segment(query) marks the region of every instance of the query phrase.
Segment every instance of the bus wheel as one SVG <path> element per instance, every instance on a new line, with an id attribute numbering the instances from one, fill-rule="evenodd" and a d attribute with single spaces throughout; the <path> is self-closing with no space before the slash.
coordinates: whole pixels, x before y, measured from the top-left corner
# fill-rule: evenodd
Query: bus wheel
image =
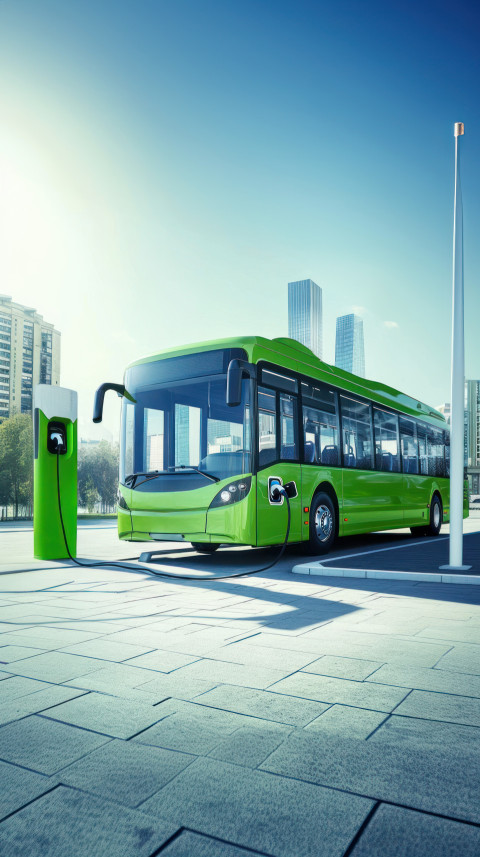
<path id="1" fill-rule="evenodd" d="M 426 536 L 438 536 L 441 529 L 443 517 L 443 512 L 442 503 L 439 495 L 435 494 L 432 499 L 430 510 L 430 520 L 428 525 L 425 529 Z"/>
<path id="2" fill-rule="evenodd" d="M 434 537 L 439 535 L 442 524 L 443 516 L 443 509 L 441 500 L 439 495 L 435 494 L 430 505 L 430 515 L 429 524 L 425 526 L 415 527 L 410 528 L 412 535 L 417 537 L 426 536 Z"/>
<path id="3" fill-rule="evenodd" d="M 220 545 L 216 543 L 193 543 L 192 541 L 191 545 L 197 552 L 209 554 L 214 552 L 218 549 Z"/>
<path id="4" fill-rule="evenodd" d="M 309 531 L 309 539 L 305 546 L 306 550 L 310 553 L 319 555 L 328 553 L 335 541 L 337 526 L 335 506 L 330 496 L 326 493 L 317 493 L 313 499 L 310 510 Z"/>

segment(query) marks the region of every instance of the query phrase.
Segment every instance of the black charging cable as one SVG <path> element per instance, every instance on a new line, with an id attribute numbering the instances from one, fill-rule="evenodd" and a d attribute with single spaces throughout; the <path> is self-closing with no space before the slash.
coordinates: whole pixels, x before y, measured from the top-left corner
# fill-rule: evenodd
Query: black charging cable
<path id="1" fill-rule="evenodd" d="M 284 487 L 277 484 L 273 486 L 271 500 L 279 502 L 281 495 L 285 498 L 287 506 L 287 526 L 284 541 L 278 554 L 272 562 L 258 569 L 225 575 L 204 577 L 179 575 L 174 573 L 162 572 L 147 568 L 133 569 L 119 562 L 111 561 L 82 562 L 73 557 L 70 551 L 64 524 L 61 504 L 60 487 L 60 475 L 59 466 L 60 452 L 57 447 L 57 489 L 58 509 L 66 551 L 70 560 L 78 566 L 84 568 L 114 567 L 124 570 L 135 572 L 139 571 L 157 577 L 194 581 L 201 581 L 224 580 L 258 574 L 270 569 L 279 562 L 285 551 L 288 541 L 291 523 L 291 513 L 289 497 Z"/>

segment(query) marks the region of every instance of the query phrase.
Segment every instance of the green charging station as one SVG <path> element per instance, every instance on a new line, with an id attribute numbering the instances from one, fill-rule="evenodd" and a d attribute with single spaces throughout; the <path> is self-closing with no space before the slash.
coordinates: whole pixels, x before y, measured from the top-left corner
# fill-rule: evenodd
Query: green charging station
<path id="1" fill-rule="evenodd" d="M 41 384 L 35 386 L 33 415 L 34 421 L 34 556 L 38 559 L 62 559 L 68 557 L 62 525 L 62 518 L 70 554 L 76 557 L 77 525 L 77 395 L 75 391 L 57 386 Z M 59 506 L 59 495 L 61 506 L 61 517 Z"/>

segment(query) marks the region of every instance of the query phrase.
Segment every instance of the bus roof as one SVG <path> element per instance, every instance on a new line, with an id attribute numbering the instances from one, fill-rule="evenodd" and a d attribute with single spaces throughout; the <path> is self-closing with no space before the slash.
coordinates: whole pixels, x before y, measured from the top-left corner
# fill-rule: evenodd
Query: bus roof
<path id="1" fill-rule="evenodd" d="M 170 357 L 226 348 L 241 348 L 246 351 L 250 362 L 257 363 L 262 360 L 333 385 L 351 393 L 366 397 L 376 402 L 417 417 L 445 429 L 446 423 L 444 416 L 437 410 L 424 403 L 380 382 L 369 380 L 329 364 L 320 359 L 307 347 L 293 339 L 282 337 L 271 339 L 258 336 L 246 336 L 211 341 L 170 348 L 163 351 L 140 359 L 129 364 L 128 368 L 138 365 Z"/>

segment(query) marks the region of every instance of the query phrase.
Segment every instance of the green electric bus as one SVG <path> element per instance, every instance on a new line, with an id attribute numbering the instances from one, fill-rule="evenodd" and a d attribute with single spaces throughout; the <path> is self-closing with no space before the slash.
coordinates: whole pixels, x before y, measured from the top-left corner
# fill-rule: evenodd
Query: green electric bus
<path id="1" fill-rule="evenodd" d="M 423 403 L 385 385 L 356 376 L 319 360 L 310 349 L 289 338 L 242 337 L 176 348 L 133 362 L 126 370 L 124 384 L 103 384 L 97 392 L 94 419 L 100 422 L 105 391 L 114 388 L 122 397 L 118 530 L 120 539 L 135 541 L 175 541 L 191 543 L 198 552 L 213 552 L 222 544 L 265 546 L 283 543 L 287 519 L 284 498 L 271 491 L 274 483 L 288 485 L 291 511 L 289 542 L 303 543 L 310 554 L 328 553 L 336 537 L 409 526 L 415 535 L 437 535 L 449 515 L 449 431 L 443 415 Z M 468 516 L 468 497 L 463 514 Z"/>

